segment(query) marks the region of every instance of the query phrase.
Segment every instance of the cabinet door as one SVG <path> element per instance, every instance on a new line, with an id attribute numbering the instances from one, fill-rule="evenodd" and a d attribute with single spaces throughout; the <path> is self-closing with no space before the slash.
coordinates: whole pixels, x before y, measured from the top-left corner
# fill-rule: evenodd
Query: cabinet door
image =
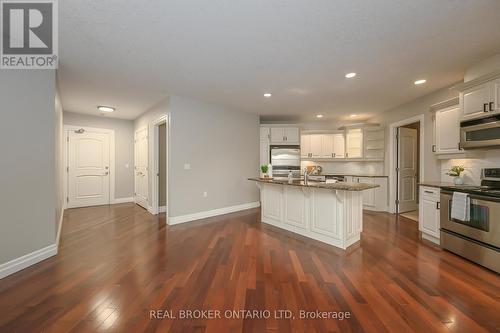
<path id="1" fill-rule="evenodd" d="M 322 135 L 318 134 L 312 134 L 311 137 L 311 153 L 313 158 L 321 158 L 322 150 Z"/>
<path id="2" fill-rule="evenodd" d="M 421 212 L 422 212 L 421 216 L 419 220 L 420 230 L 425 233 L 431 235 L 435 237 L 439 237 L 439 209 L 437 209 L 437 200 L 432 200 L 422 195 L 421 203 L 422 207 Z"/>
<path id="3" fill-rule="evenodd" d="M 460 93 L 460 102 L 462 110 L 462 117 L 466 117 L 466 118 L 478 116 L 485 114 L 485 109 L 487 112 L 489 105 L 490 101 L 490 97 L 491 83 L 489 82 L 484 84 L 469 88 L 464 91 Z"/>
<path id="4" fill-rule="evenodd" d="M 260 127 L 260 140 L 269 140 L 270 138 L 270 128 L 268 127 Z"/>
<path id="5" fill-rule="evenodd" d="M 385 130 L 382 128 L 365 128 L 363 133 L 364 139 L 364 153 L 363 157 L 366 159 L 373 159 L 382 160 L 384 159 L 385 145 Z"/>
<path id="6" fill-rule="evenodd" d="M 435 117 L 435 134 L 436 154 L 456 153 L 461 152 L 459 148 L 460 136 L 460 125 L 461 111 L 459 107 L 452 107 L 437 111 Z"/>
<path id="7" fill-rule="evenodd" d="M 322 135 L 322 152 L 321 156 L 324 158 L 333 158 L 334 156 L 334 138 L 333 134 L 324 134 L 326 135 Z"/>
<path id="8" fill-rule="evenodd" d="M 311 156 L 311 135 L 302 135 L 301 137 L 301 141 L 300 145 L 301 149 L 301 157 L 304 158 L 310 158 Z"/>
<path id="9" fill-rule="evenodd" d="M 370 190 L 366 190 L 362 191 L 363 201 L 363 207 L 370 208 L 376 207 L 375 206 L 375 190 L 377 189 L 368 189 Z M 374 182 L 373 178 L 363 177 L 359 177 L 358 179 L 360 183 L 374 184 Z"/>
<path id="10" fill-rule="evenodd" d="M 360 128 L 356 128 L 354 129 L 346 129 L 346 148 L 347 158 L 363 158 L 363 130 Z"/>
<path id="11" fill-rule="evenodd" d="M 299 140 L 300 136 L 299 132 L 299 128 L 295 127 L 290 127 L 288 128 L 284 128 L 284 134 L 286 143 L 291 144 L 299 144 Z"/>
<path id="12" fill-rule="evenodd" d="M 261 140 L 260 143 L 260 165 L 268 165 L 270 162 L 270 153 L 269 140 Z"/>
<path id="13" fill-rule="evenodd" d="M 271 128 L 270 133 L 271 143 L 284 143 L 285 141 L 285 133 L 284 128 Z"/>
<path id="14" fill-rule="evenodd" d="M 345 138 L 343 133 L 333 134 L 333 148 L 334 158 L 345 158 Z"/>
<path id="15" fill-rule="evenodd" d="M 388 178 L 382 177 L 378 177 L 373 179 L 373 181 L 375 185 L 379 185 L 379 187 L 374 190 L 375 192 L 375 207 L 379 210 L 383 210 L 383 211 L 387 210 L 388 202 L 388 195 L 387 186 Z"/>
<path id="16" fill-rule="evenodd" d="M 491 96 L 490 98 L 493 106 L 492 111 L 494 113 L 499 113 L 500 111 L 500 78 L 495 80 L 494 80 L 491 85 Z"/>

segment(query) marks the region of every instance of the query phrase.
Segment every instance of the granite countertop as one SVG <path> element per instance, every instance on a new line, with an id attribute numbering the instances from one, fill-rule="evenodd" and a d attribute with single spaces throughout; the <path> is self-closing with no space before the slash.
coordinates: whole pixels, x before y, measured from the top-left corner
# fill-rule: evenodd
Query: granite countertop
<path id="1" fill-rule="evenodd" d="M 322 173 L 319 175 L 324 176 L 344 176 L 361 177 L 380 178 L 386 178 L 389 176 L 383 175 L 365 174 L 347 173 Z"/>
<path id="2" fill-rule="evenodd" d="M 424 181 L 420 183 L 417 185 L 424 186 L 439 188 L 446 187 L 455 186 L 454 184 L 450 182 L 432 181 Z"/>
<path id="3" fill-rule="evenodd" d="M 295 180 L 289 184 L 288 180 L 280 180 L 274 179 L 270 180 L 266 180 L 258 178 L 248 178 L 248 180 L 260 182 L 265 183 L 282 185 L 307 187 L 316 188 L 335 190 L 352 191 L 361 191 L 376 188 L 380 185 L 361 183 L 354 183 L 344 182 L 330 183 L 310 181 L 306 183 L 302 180 Z"/>

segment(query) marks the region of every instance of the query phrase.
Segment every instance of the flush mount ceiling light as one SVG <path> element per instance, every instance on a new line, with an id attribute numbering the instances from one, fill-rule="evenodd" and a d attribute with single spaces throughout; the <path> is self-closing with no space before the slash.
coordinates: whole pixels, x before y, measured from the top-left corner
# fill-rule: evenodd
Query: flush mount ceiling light
<path id="1" fill-rule="evenodd" d="M 344 76 L 347 78 L 354 78 L 356 75 L 356 73 L 352 72 L 347 74 Z"/>
<path id="2" fill-rule="evenodd" d="M 353 118 L 357 117 L 359 115 L 355 114 L 351 114 L 350 117 Z"/>
<path id="3" fill-rule="evenodd" d="M 264 95 L 263 96 L 267 98 L 271 97 L 273 95 L 270 93 L 264 93 Z"/>
<path id="4" fill-rule="evenodd" d="M 413 83 L 416 85 L 420 85 L 426 83 L 426 79 L 420 79 L 418 80 L 417 80 Z"/>
<path id="5" fill-rule="evenodd" d="M 318 118 L 322 118 L 325 117 L 321 114 L 317 114 L 316 117 Z"/>
<path id="6" fill-rule="evenodd" d="M 114 112 L 115 110 L 115 108 L 114 107 L 104 106 L 98 106 L 97 109 L 102 112 Z"/>

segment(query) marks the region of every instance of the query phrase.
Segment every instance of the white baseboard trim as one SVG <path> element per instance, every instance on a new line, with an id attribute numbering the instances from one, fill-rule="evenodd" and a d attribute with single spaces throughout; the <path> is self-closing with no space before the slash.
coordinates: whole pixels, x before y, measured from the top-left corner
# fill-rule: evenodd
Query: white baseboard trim
<path id="1" fill-rule="evenodd" d="M 55 243 L 44 248 L 37 250 L 33 252 L 0 265 L 0 279 L 17 272 L 21 270 L 53 256 L 57 255 L 57 246 Z"/>
<path id="2" fill-rule="evenodd" d="M 58 249 L 60 240 L 62 226 L 63 222 L 64 214 L 65 209 L 63 208 L 62 208 L 60 213 L 60 217 L 56 239 L 56 246 Z"/>
<path id="3" fill-rule="evenodd" d="M 167 207 L 165 206 L 160 206 L 159 209 L 159 213 L 166 213 L 167 211 Z"/>
<path id="4" fill-rule="evenodd" d="M 113 200 L 113 204 L 126 203 L 134 202 L 134 198 L 132 197 L 127 197 L 123 198 L 116 198 Z"/>
<path id="5" fill-rule="evenodd" d="M 226 214 L 239 211 L 259 207 L 261 202 L 252 202 L 239 205 L 227 207 L 206 211 L 190 214 L 179 216 L 171 217 L 167 218 L 167 224 L 172 225 L 188 222 L 205 218 Z"/>

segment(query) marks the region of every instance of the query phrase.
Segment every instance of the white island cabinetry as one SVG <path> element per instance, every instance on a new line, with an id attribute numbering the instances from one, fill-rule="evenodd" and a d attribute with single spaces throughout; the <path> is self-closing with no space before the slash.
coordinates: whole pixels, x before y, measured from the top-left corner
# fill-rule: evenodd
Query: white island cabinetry
<path id="1" fill-rule="evenodd" d="M 347 190 L 285 184 L 270 182 L 257 182 L 261 195 L 261 218 L 262 222 L 344 249 L 360 240 L 362 228 L 363 190 Z M 358 186 L 366 185 L 373 189 L 374 185 L 358 184 Z"/>

